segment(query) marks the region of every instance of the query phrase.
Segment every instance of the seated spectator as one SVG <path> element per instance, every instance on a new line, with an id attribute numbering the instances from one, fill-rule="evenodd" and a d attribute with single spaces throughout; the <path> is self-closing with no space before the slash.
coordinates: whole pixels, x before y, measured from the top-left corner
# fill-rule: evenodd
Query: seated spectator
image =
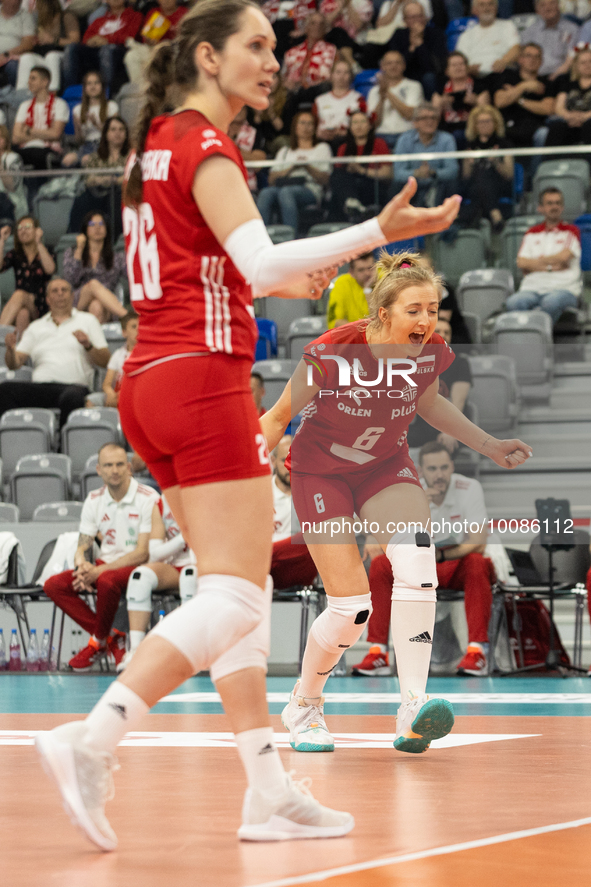
<path id="1" fill-rule="evenodd" d="M 272 557 L 270 572 L 275 588 L 282 589 L 300 585 L 311 585 L 318 572 L 307 546 L 304 542 L 292 504 L 291 476 L 289 470 L 284 467 L 292 439 L 290 435 L 285 435 L 270 454 L 273 476 L 274 523 Z"/>
<path id="2" fill-rule="evenodd" d="M 64 252 L 63 271 L 64 278 L 72 285 L 74 302 L 79 312 L 90 312 L 102 323 L 109 322 L 113 315 L 120 319 L 127 312 L 114 292 L 121 278 L 126 276 L 125 256 L 123 252 L 114 252 L 107 217 L 101 213 L 89 213 L 85 218 L 81 227 L 81 233 L 77 236 L 75 248 L 70 247 Z"/>
<path id="3" fill-rule="evenodd" d="M 498 4 L 496 0 L 472 0 L 472 12 L 478 19 L 478 24 L 464 31 L 457 42 L 456 49 L 464 54 L 468 60 L 470 75 L 477 77 L 485 77 L 491 73 L 499 74 L 516 62 L 519 52 L 519 37 L 515 24 L 509 19 L 497 19 Z"/>
<path id="4" fill-rule="evenodd" d="M 455 360 L 439 377 L 439 394 L 452 402 L 463 413 L 472 383 L 472 375 L 469 362 L 466 357 L 456 353 Z M 460 443 L 449 435 L 438 431 L 430 425 L 417 413 L 409 427 L 407 439 L 409 448 L 421 448 L 425 443 L 436 440 L 444 446 L 452 455 Z M 449 346 L 452 342 L 452 328 L 450 322 L 439 317 L 434 331 L 441 336 Z"/>
<path id="5" fill-rule="evenodd" d="M 269 107 L 263 111 L 254 111 L 253 123 L 262 138 L 268 156 L 274 156 L 280 148 L 289 141 L 288 131 L 292 121 L 285 120 L 285 111 L 288 95 L 280 72 L 274 72 L 271 93 L 269 97 Z"/>
<path id="6" fill-rule="evenodd" d="M 125 71 L 123 60 L 126 50 L 125 44 L 127 40 L 135 38 L 143 24 L 142 14 L 126 4 L 126 0 L 106 0 L 109 9 L 108 13 L 94 20 L 89 26 L 84 34 L 82 43 L 73 43 L 66 47 L 63 60 L 63 85 L 64 89 L 80 82 L 85 71 L 99 69 L 104 82 L 114 94 L 125 79 Z"/>
<path id="7" fill-rule="evenodd" d="M 559 81 L 559 87 L 561 91 L 557 95 L 555 107 L 555 117 L 548 122 L 548 134 L 545 141 L 546 146 L 565 146 L 583 143 L 588 145 L 591 140 L 591 49 L 583 49 L 576 53 L 572 65 L 570 81 Z"/>
<path id="8" fill-rule="evenodd" d="M 132 477 L 127 455 L 122 446 L 110 443 L 101 448 L 98 455 L 97 472 L 104 483 L 103 487 L 90 493 L 84 503 L 80 524 L 80 535 L 74 561 L 76 568 L 53 576 L 45 582 L 44 592 L 52 601 L 90 636 L 89 643 L 70 660 L 69 665 L 76 672 L 89 671 L 94 663 L 109 653 L 113 655 L 118 666 L 125 654 L 125 634 L 117 630 L 111 630 L 121 595 L 126 590 L 128 581 L 135 568 L 148 560 L 153 513 L 158 510 L 159 495 L 152 489 L 139 483 Z M 96 592 L 96 611 L 92 610 L 82 596 L 89 592 Z M 99 557 L 93 564 L 93 545 L 98 534 L 101 538 Z"/>
<path id="9" fill-rule="evenodd" d="M 477 225 L 481 217 L 490 220 L 494 233 L 499 233 L 504 226 L 503 205 L 499 202 L 502 197 L 511 197 L 514 171 L 514 163 L 511 154 L 504 154 L 497 157 L 467 158 L 462 162 L 463 192 L 471 203 L 463 202 L 460 214 L 461 223 L 472 226 Z M 510 145 L 504 135 L 504 122 L 499 110 L 489 105 L 476 106 L 470 114 L 466 130 L 467 150 L 502 150 Z"/>
<path id="10" fill-rule="evenodd" d="M 145 14 L 143 26 L 140 32 L 141 42 L 132 38 L 126 41 L 127 51 L 124 58 L 124 62 L 130 83 L 141 83 L 143 76 L 143 71 L 150 56 L 151 49 L 163 40 L 173 40 L 176 35 L 176 28 L 188 9 L 187 5 L 177 5 L 177 0 L 161 0 L 158 7 L 149 9 Z"/>
<path id="11" fill-rule="evenodd" d="M 549 187 L 540 194 L 538 212 L 544 216 L 543 222 L 530 228 L 524 236 L 517 257 L 517 265 L 524 274 L 519 290 L 506 301 L 506 311 L 525 311 L 539 308 L 549 314 L 555 325 L 566 307 L 575 307 L 582 290 L 580 231 L 576 226 L 563 222 L 564 202 L 562 193 L 558 188 Z"/>
<path id="12" fill-rule="evenodd" d="M 551 81 L 568 72 L 572 61 L 574 48 L 579 39 L 585 39 L 579 33 L 579 26 L 561 14 L 559 0 L 536 0 L 535 9 L 537 16 L 534 22 L 521 33 L 521 45 L 534 43 L 540 46 L 543 54 L 542 63 L 538 71 L 539 75 L 548 76 Z"/>
<path id="13" fill-rule="evenodd" d="M 128 580 L 126 593 L 129 622 L 129 648 L 122 660 L 117 664 L 117 671 L 122 672 L 127 668 L 150 626 L 152 611 L 152 592 L 163 590 L 170 591 L 181 590 L 181 604 L 196 594 L 196 568 L 192 574 L 194 579 L 192 593 L 187 597 L 180 586 L 184 568 L 195 564 L 195 558 L 182 536 L 178 525 L 164 496 L 162 496 L 159 503 L 153 508 L 149 546 L 149 561 L 133 570 Z"/>
<path id="14" fill-rule="evenodd" d="M 406 62 L 406 77 L 421 82 L 425 96 L 429 101 L 436 88 L 438 76 L 442 73 L 444 60 L 447 52 L 445 31 L 428 24 L 428 19 L 422 4 L 416 0 L 409 0 L 403 7 L 404 28 L 397 28 L 386 49 L 401 52 Z"/>
<path id="15" fill-rule="evenodd" d="M 278 212 L 279 222 L 291 226 L 297 231 L 299 227 L 300 209 L 306 206 L 317 205 L 322 201 L 324 188 L 328 183 L 330 175 L 330 167 L 326 161 L 332 156 L 331 148 L 324 142 L 318 142 L 315 131 L 316 124 L 314 116 L 311 112 L 303 111 L 297 114 L 292 123 L 290 147 L 281 148 L 275 159 L 284 162 L 269 171 L 269 186 L 262 189 L 257 200 L 259 210 L 266 225 L 272 224 L 274 210 Z"/>
<path id="16" fill-rule="evenodd" d="M 250 161 L 267 160 L 267 155 L 263 148 L 264 142 L 259 130 L 250 124 L 248 117 L 248 109 L 244 106 L 228 127 L 228 136 L 234 141 L 240 152 L 244 161 Z M 250 169 L 248 173 L 248 182 L 250 189 L 255 194 L 258 190 L 257 171 Z"/>
<path id="17" fill-rule="evenodd" d="M 266 411 L 262 404 L 262 400 L 265 395 L 265 388 L 263 376 L 257 372 L 251 372 L 250 383 L 251 392 L 256 406 L 259 417 L 263 415 Z"/>
<path id="18" fill-rule="evenodd" d="M 374 12 L 372 0 L 320 0 L 319 11 L 325 16 L 327 29 L 326 41 L 333 44 L 339 49 L 341 56 L 351 63 L 359 54 L 360 46 L 365 43 L 367 32 Z"/>
<path id="19" fill-rule="evenodd" d="M 28 211 L 28 206 L 23 177 L 11 175 L 11 172 L 22 171 L 24 166 L 22 158 L 19 154 L 10 150 L 11 143 L 9 129 L 2 123 L 0 129 L 0 218 L 3 222 L 24 216 Z"/>
<path id="20" fill-rule="evenodd" d="M 357 320 L 361 320 L 369 315 L 367 296 L 371 293 L 374 276 L 375 261 L 372 251 L 349 261 L 349 272 L 337 277 L 330 291 L 327 313 L 327 325 L 329 329 L 335 328 Z"/>
<path id="21" fill-rule="evenodd" d="M 432 533 L 436 549 L 438 583 L 441 587 L 463 591 L 469 639 L 466 653 L 458 666 L 458 675 L 486 675 L 488 671 L 489 641 L 488 627 L 492 605 L 492 586 L 496 578 L 492 561 L 484 556 L 488 519 L 482 486 L 478 481 L 455 473 L 451 456 L 443 444 L 435 441 L 423 445 L 419 455 L 421 482 L 429 500 L 432 521 L 441 528 L 445 523 L 445 532 Z M 372 646 L 363 661 L 353 667 L 353 674 L 373 676 L 389 674 L 388 645 L 393 577 L 390 561 L 378 545 L 366 545 L 366 555 L 372 558 L 369 574 L 369 580 L 373 609 L 368 624 L 368 640 Z M 484 528 L 476 532 L 449 533 L 447 528 L 453 525 L 469 528 L 477 525 Z"/>
<path id="22" fill-rule="evenodd" d="M 13 268 L 15 275 L 16 289 L 0 313 L 0 325 L 15 325 L 18 340 L 33 319 L 35 320 L 47 313 L 46 293 L 47 285 L 55 270 L 55 263 L 50 253 L 42 242 L 43 232 L 33 217 L 24 215 L 16 224 L 13 249 L 4 254 L 5 243 L 11 233 L 10 226 L 5 226 L 0 229 L 0 256 L 3 260 L 0 269 L 0 273 Z"/>
<path id="23" fill-rule="evenodd" d="M 33 98 L 20 104 L 16 115 L 12 138 L 13 143 L 18 149 L 25 164 L 30 164 L 36 169 L 47 169 L 58 165 L 62 151 L 62 139 L 65 126 L 69 118 L 69 108 L 66 102 L 49 92 L 50 72 L 45 68 L 37 65 L 29 73 L 28 86 Z"/>
<path id="24" fill-rule="evenodd" d="M 36 41 L 36 32 L 34 19 L 30 12 L 26 11 L 25 5 L 21 4 L 21 0 L 0 0 L 0 87 L 8 85 L 14 86 L 16 82 L 19 63 L 22 55 L 32 51 Z"/>
<path id="25" fill-rule="evenodd" d="M 337 59 L 331 73 L 331 91 L 320 95 L 314 100 L 313 111 L 317 119 L 317 139 L 332 143 L 333 151 L 339 147 L 333 143 L 341 143 L 349 131 L 350 118 L 354 111 L 365 110 L 365 102 L 361 94 L 350 87 L 354 76 L 350 64 L 346 61 Z"/>
<path id="26" fill-rule="evenodd" d="M 308 16 L 305 25 L 305 40 L 287 51 L 284 56 L 283 71 L 284 84 L 288 92 L 296 94 L 297 100 L 302 103 L 311 103 L 317 95 L 323 92 L 328 84 L 336 55 L 336 47 L 323 39 L 326 33 L 326 21 L 322 14 L 315 12 Z"/>
<path id="27" fill-rule="evenodd" d="M 25 52 L 21 54 L 16 84 L 16 90 L 27 88 L 28 77 L 33 67 L 40 65 L 47 68 L 51 74 L 49 89 L 53 92 L 59 92 L 61 83 L 61 62 L 66 45 L 80 41 L 80 31 L 78 19 L 72 12 L 62 10 L 59 0 L 36 0 L 35 5 L 37 17 L 37 29 L 35 46 L 33 52 Z"/>
<path id="28" fill-rule="evenodd" d="M 381 59 L 379 83 L 370 89 L 367 99 L 367 109 L 369 114 L 374 116 L 376 132 L 393 150 L 400 135 L 412 128 L 412 119 L 414 110 L 424 99 L 423 89 L 420 83 L 405 77 L 405 60 L 399 52 L 388 51 Z"/>
<path id="29" fill-rule="evenodd" d="M 5 361 L 8 369 L 15 370 L 24 365 L 30 357 L 33 367 L 32 381 L 7 381 L 0 385 L 0 415 L 11 409 L 30 407 L 60 409 L 60 426 L 64 425 L 71 410 L 84 407 L 86 397 L 92 388 L 95 366 L 106 367 L 110 354 L 103 332 L 96 317 L 88 313 L 77 311 L 73 306 L 73 296 L 70 284 L 65 279 L 55 278 L 48 283 L 46 299 L 49 310 L 43 317 L 32 322 L 24 332 L 17 347 L 17 332 L 7 334 L 5 341 L 6 346 Z"/>
<path id="30" fill-rule="evenodd" d="M 432 105 L 441 111 L 442 117 L 439 128 L 453 135 L 460 150 L 465 147 L 465 130 L 470 112 L 476 105 L 490 104 L 490 94 L 483 81 L 479 79 L 474 80 L 468 73 L 468 62 L 466 56 L 457 50 L 449 54 L 444 75 L 440 77 L 437 89 L 432 98 Z"/>
<path id="31" fill-rule="evenodd" d="M 457 191 L 459 172 L 459 165 L 456 159 L 437 158 L 426 161 L 400 161 L 394 165 L 394 184 L 397 192 L 401 189 L 411 175 L 416 178 L 418 187 L 412 202 L 416 206 L 437 205 Z M 445 152 L 457 150 L 455 140 L 451 134 L 438 130 L 440 114 L 430 103 L 422 103 L 414 110 L 413 119 L 414 129 L 402 134 L 397 142 L 395 154 L 415 154 L 429 152 Z"/>
<path id="32" fill-rule="evenodd" d="M 102 386 L 104 394 L 104 405 L 110 407 L 118 407 L 120 389 L 123 378 L 123 365 L 133 350 L 137 342 L 139 326 L 139 318 L 133 309 L 129 309 L 121 318 L 121 327 L 125 340 L 125 344 L 113 352 L 107 365 L 107 372 Z"/>
<path id="33" fill-rule="evenodd" d="M 361 164 L 349 161 L 345 166 L 340 164 L 334 167 L 331 177 L 331 206 L 330 217 L 335 220 L 354 218 L 365 212 L 367 206 L 383 205 L 387 202 L 388 192 L 392 177 L 392 166 L 389 162 L 381 163 Z M 390 154 L 388 146 L 383 139 L 376 137 L 368 116 L 362 111 L 356 111 L 351 115 L 349 129 L 346 140 L 338 149 L 338 156 L 347 157 L 379 155 Z"/>
<path id="34" fill-rule="evenodd" d="M 106 120 L 103 126 L 101 137 L 96 153 L 87 155 L 84 165 L 88 169 L 98 170 L 95 174 L 85 177 L 86 189 L 75 198 L 70 214 L 69 231 L 79 230 L 83 219 L 89 212 L 101 212 L 108 218 L 113 211 L 114 225 L 113 235 L 116 241 L 122 232 L 122 218 L 119 209 L 121 205 L 121 192 L 123 173 L 114 175 L 98 172 L 102 169 L 123 169 L 130 152 L 128 128 L 124 120 L 118 116 L 112 116 Z"/>
<path id="35" fill-rule="evenodd" d="M 98 71 L 90 71 L 85 74 L 82 82 L 83 86 L 82 100 L 80 104 L 75 105 L 72 111 L 72 117 L 74 128 L 74 137 L 78 149 L 65 155 L 62 161 L 62 165 L 68 167 L 80 164 L 86 165 L 88 155 L 96 152 L 100 142 L 103 128 L 107 119 L 118 114 L 119 108 L 115 101 L 107 99 L 105 88 Z"/>
<path id="36" fill-rule="evenodd" d="M 542 146 L 546 131 L 544 127 L 538 140 L 535 138 L 546 118 L 554 113 L 556 89 L 554 83 L 539 73 L 542 62 L 542 50 L 537 44 L 528 43 L 521 46 L 518 62 L 519 68 L 505 71 L 499 78 L 499 87 L 494 94 L 494 105 L 502 111 L 505 124 L 507 136 L 515 147 Z"/>

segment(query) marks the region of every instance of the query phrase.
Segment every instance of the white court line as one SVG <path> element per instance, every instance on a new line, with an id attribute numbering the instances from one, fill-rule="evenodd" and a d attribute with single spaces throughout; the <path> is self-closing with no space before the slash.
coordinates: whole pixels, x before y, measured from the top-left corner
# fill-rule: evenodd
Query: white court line
<path id="1" fill-rule="evenodd" d="M 392 857 L 368 861 L 300 876 L 261 883 L 250 887 L 291 887 L 295 885 L 323 881 L 329 878 L 356 872 L 365 871 L 422 859 L 451 854 L 468 850 L 517 840 L 543 834 L 551 833 L 587 825 L 591 825 L 591 817 L 582 819 L 503 834 L 467 842 L 438 847 Z"/>
<path id="2" fill-rule="evenodd" d="M 444 693 L 439 694 L 453 703 L 480 704 L 512 704 L 516 705 L 531 704 L 546 704 L 561 705 L 566 704 L 591 705 L 591 694 L 587 693 Z M 355 704 L 392 704 L 401 702 L 400 694 L 396 692 L 388 693 L 365 692 L 353 693 L 348 692 L 338 693 L 324 693 L 326 703 Z M 222 703 L 219 695 L 214 691 L 203 691 L 171 694 L 162 698 L 159 703 Z M 291 694 L 287 692 L 267 692 L 268 703 L 288 703 Z"/>

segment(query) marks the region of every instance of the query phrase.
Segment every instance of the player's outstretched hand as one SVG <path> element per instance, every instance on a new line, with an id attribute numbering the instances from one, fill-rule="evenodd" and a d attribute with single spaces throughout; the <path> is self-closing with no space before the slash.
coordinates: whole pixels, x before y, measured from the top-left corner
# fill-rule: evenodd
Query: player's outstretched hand
<path id="1" fill-rule="evenodd" d="M 529 458 L 534 456 L 530 446 L 518 439 L 500 440 L 491 439 L 483 446 L 483 453 L 493 460 L 495 463 L 501 467 L 510 469 L 515 468 L 522 464 Z"/>
<path id="2" fill-rule="evenodd" d="M 461 198 L 457 195 L 448 198 L 439 206 L 433 208 L 417 207 L 412 206 L 410 202 L 417 190 L 417 183 L 415 177 L 410 177 L 401 191 L 390 201 L 378 215 L 378 221 L 388 242 L 394 242 L 446 230 L 454 221 L 460 208 Z"/>

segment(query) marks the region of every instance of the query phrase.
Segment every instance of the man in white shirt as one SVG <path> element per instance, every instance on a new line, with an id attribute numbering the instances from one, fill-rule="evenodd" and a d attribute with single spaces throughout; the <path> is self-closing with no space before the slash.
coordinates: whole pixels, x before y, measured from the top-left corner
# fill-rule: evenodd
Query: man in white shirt
<path id="1" fill-rule="evenodd" d="M 538 210 L 544 217 L 543 222 L 530 228 L 524 236 L 517 257 L 517 265 L 524 273 L 519 291 L 507 299 L 505 311 L 526 311 L 539 308 L 549 314 L 554 325 L 558 320 L 566 307 L 576 307 L 582 288 L 580 231 L 576 226 L 562 222 L 564 203 L 562 192 L 557 187 L 549 187 L 540 194 Z"/>
<path id="2" fill-rule="evenodd" d="M 62 151 L 62 136 L 69 117 L 69 108 L 66 102 L 48 91 L 51 75 L 48 69 L 41 66 L 36 66 L 31 69 L 28 80 L 28 87 L 33 96 L 32 100 L 23 102 L 19 106 L 15 120 L 12 138 L 13 144 L 17 146 L 24 162 L 32 165 L 37 169 L 47 169 L 55 159 L 56 164 Z"/>
<path id="3" fill-rule="evenodd" d="M 488 533 L 488 520 L 482 487 L 478 481 L 455 473 L 452 458 L 444 445 L 437 441 L 431 441 L 423 446 L 418 454 L 422 484 L 430 504 L 432 531 L 431 535 L 436 547 L 438 585 L 443 588 L 463 591 L 469 639 L 467 651 L 458 667 L 458 675 L 486 675 L 488 670 L 488 627 L 492 604 L 492 585 L 496 578 L 491 560 L 483 556 Z M 368 623 L 368 640 L 372 646 L 364 661 L 353 668 L 355 674 L 382 675 L 389 673 L 388 656 L 388 638 L 393 577 L 390 562 L 378 545 L 366 546 L 368 555 L 372 558 L 369 575 L 373 612 Z M 419 643 L 433 643 L 427 632 L 412 639 Z"/>
<path id="4" fill-rule="evenodd" d="M 5 79 L 10 85 L 15 86 L 20 58 L 23 53 L 31 52 L 36 42 L 36 32 L 35 21 L 31 13 L 26 11 L 25 4 L 21 4 L 21 0 L 1 0 L 0 5 L 0 68 Z"/>
<path id="5" fill-rule="evenodd" d="M 290 435 L 285 435 L 271 454 L 271 463 L 274 471 L 273 482 L 274 514 L 273 549 L 270 572 L 275 587 L 280 589 L 300 585 L 310 585 L 318 572 L 314 563 L 297 525 L 297 518 L 292 509 L 292 497 L 290 472 L 285 465 L 292 439 Z"/>
<path id="6" fill-rule="evenodd" d="M 394 149 L 400 134 L 411 129 L 414 110 L 424 99 L 423 89 L 420 83 L 404 77 L 406 63 L 400 52 L 386 52 L 380 63 L 380 82 L 369 91 L 367 102 L 368 114 L 374 115 L 376 122 L 376 134 L 385 140 L 391 149 Z"/>
<path id="7" fill-rule="evenodd" d="M 472 0 L 472 12 L 478 19 L 478 24 L 465 30 L 460 36 L 456 49 L 468 57 L 469 73 L 473 76 L 482 77 L 487 75 L 502 73 L 507 67 L 516 63 L 519 54 L 520 44 L 517 28 L 510 19 L 497 19 L 498 0 Z"/>
<path id="8" fill-rule="evenodd" d="M 5 359 L 8 369 L 16 370 L 25 364 L 30 356 L 33 366 L 33 382 L 4 382 L 0 387 L 0 416 L 7 410 L 26 407 L 60 408 L 60 425 L 64 425 L 71 410 L 84 407 L 86 397 L 92 387 L 95 366 L 105 367 L 111 357 L 100 323 L 93 315 L 73 309 L 72 285 L 59 277 L 48 282 L 46 300 L 50 310 L 46 315 L 30 324 L 17 346 L 16 333 L 9 333 L 5 339 L 6 348 Z"/>
<path id="9" fill-rule="evenodd" d="M 84 503 L 80 525 L 78 547 L 74 558 L 75 568 L 56 575 L 46 581 L 44 591 L 66 614 L 91 635 L 88 645 L 70 660 L 69 665 L 74 671 L 89 671 L 94 662 L 111 652 L 118 665 L 125 653 L 125 636 L 117 630 L 111 630 L 121 593 L 125 591 L 129 577 L 136 567 L 148 561 L 149 543 L 154 508 L 158 506 L 159 496 L 152 488 L 141 485 L 133 478 L 125 449 L 117 444 L 105 444 L 98 453 L 97 471 L 105 486 L 90 493 Z M 96 592 L 96 613 L 80 595 Z M 100 542 L 99 556 L 93 565 L 92 559 L 94 542 L 98 535 Z"/>

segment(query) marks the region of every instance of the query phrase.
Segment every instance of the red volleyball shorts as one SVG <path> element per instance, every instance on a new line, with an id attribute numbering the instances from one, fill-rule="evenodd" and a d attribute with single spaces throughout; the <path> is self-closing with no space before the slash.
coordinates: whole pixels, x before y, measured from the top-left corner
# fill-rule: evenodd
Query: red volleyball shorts
<path id="1" fill-rule="evenodd" d="M 300 524 L 303 529 L 305 523 L 311 524 L 329 520 L 339 517 L 353 517 L 354 513 L 359 515 L 362 507 L 371 498 L 389 486 L 404 483 L 421 487 L 416 468 L 409 455 L 408 448 L 404 447 L 402 452 L 385 461 L 381 461 L 378 466 L 350 471 L 344 469 L 342 474 L 326 475 L 302 474 L 291 468 L 291 483 L 293 502 Z"/>
<path id="2" fill-rule="evenodd" d="M 122 384 L 119 407 L 124 434 L 136 453 L 145 461 L 150 471 L 163 490 L 176 485 L 189 486 L 269 475 L 270 468 L 267 450 L 250 387 L 251 361 L 222 354 L 184 357 L 166 361 L 133 376 L 125 376 Z"/>

